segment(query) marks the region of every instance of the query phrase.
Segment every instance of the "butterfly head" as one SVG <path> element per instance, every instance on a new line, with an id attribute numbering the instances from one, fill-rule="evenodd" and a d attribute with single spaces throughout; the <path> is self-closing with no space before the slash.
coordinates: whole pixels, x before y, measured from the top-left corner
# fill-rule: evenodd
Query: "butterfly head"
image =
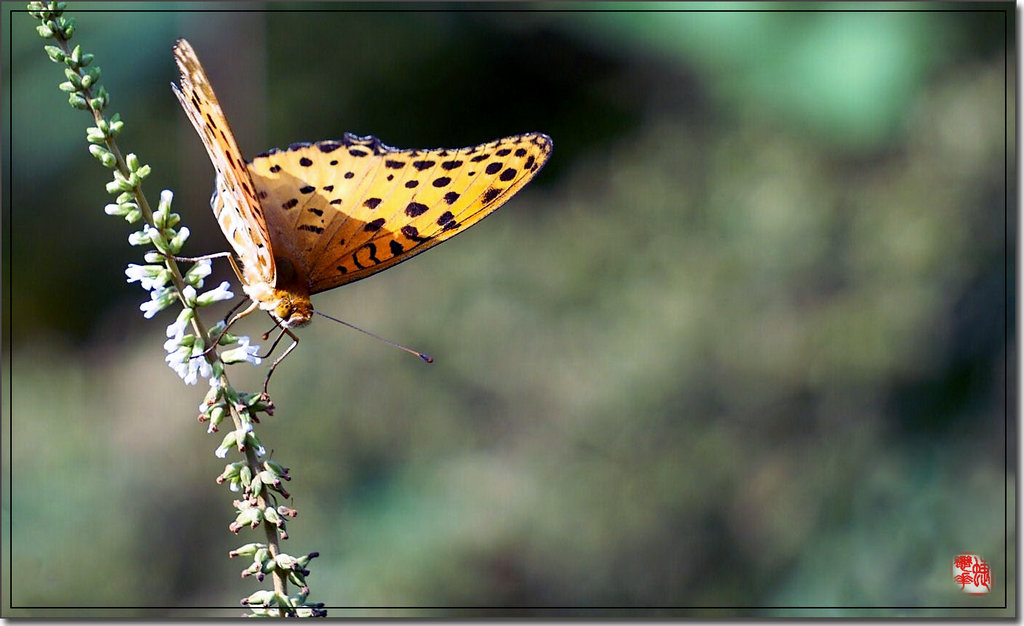
<path id="1" fill-rule="evenodd" d="M 278 256 L 275 260 L 277 271 L 276 285 L 269 300 L 272 305 L 271 312 L 285 327 L 296 327 L 308 324 L 313 314 L 313 307 L 310 301 L 308 282 L 302 278 L 296 270 L 293 262 L 286 257 Z"/>
<path id="2" fill-rule="evenodd" d="M 281 290 L 276 293 L 279 297 L 272 313 L 285 327 L 300 327 L 309 323 L 313 314 L 313 308 L 309 298 Z"/>

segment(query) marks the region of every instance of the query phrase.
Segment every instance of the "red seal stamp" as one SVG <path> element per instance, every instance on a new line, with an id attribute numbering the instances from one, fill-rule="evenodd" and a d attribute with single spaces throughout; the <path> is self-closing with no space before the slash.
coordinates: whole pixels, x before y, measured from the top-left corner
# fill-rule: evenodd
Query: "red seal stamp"
<path id="1" fill-rule="evenodd" d="M 952 564 L 952 571 L 954 582 L 961 587 L 962 591 L 974 595 L 982 595 L 990 592 L 992 584 L 990 566 L 981 558 L 975 554 L 958 554 Z"/>

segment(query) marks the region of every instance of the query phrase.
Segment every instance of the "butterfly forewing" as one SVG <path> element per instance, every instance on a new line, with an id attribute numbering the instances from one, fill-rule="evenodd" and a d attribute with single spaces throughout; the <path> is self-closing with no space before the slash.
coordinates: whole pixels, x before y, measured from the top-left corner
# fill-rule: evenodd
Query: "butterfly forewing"
<path id="1" fill-rule="evenodd" d="M 415 255 L 465 230 L 497 209 L 536 174 L 550 156 L 551 140 L 544 134 L 530 133 L 462 149 L 404 150 L 390 148 L 374 138 L 346 135 L 344 140 L 294 145 L 286 150 L 275 150 L 255 158 L 249 169 L 264 210 L 276 255 L 286 254 L 309 279 L 312 294 L 364 278 Z"/>
<path id="2" fill-rule="evenodd" d="M 275 284 L 276 270 L 267 227 L 254 186 L 238 147 L 210 83 L 194 51 L 186 40 L 179 40 L 174 47 L 174 55 L 181 75 L 179 87 L 172 84 L 173 89 L 190 120 L 203 141 L 217 174 L 216 191 L 211 205 L 224 234 L 243 264 L 243 279 L 247 285 L 262 284 L 271 288 Z"/>

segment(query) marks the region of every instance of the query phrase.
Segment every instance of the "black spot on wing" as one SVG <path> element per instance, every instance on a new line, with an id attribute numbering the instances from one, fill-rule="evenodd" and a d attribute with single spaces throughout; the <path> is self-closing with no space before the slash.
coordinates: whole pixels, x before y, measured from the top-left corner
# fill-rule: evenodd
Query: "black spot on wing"
<path id="1" fill-rule="evenodd" d="M 405 214 L 409 217 L 414 218 L 420 216 L 428 210 L 427 206 L 421 203 L 413 201 L 409 203 L 405 209 Z"/>
<path id="2" fill-rule="evenodd" d="M 317 143 L 316 146 L 321 152 L 326 153 L 330 153 L 343 146 L 340 142 L 332 141 L 323 141 Z M 336 164 L 336 162 L 332 162 L 332 164 Z"/>
<path id="3" fill-rule="evenodd" d="M 417 227 L 410 225 L 402 226 L 401 233 L 407 238 L 418 243 L 429 241 L 430 237 L 420 237 Z"/>

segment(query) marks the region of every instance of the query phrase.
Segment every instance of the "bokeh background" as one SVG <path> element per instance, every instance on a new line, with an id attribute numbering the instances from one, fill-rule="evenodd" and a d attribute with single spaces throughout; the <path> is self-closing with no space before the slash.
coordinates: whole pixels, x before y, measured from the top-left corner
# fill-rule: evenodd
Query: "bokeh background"
<path id="1" fill-rule="evenodd" d="M 128 122 L 119 144 L 154 167 L 146 190 L 174 189 L 176 210 L 193 232 L 186 254 L 227 249 L 208 208 L 214 172 L 168 85 L 176 76 L 170 50 L 177 37 L 188 37 L 206 66 L 245 154 L 356 132 L 402 147 L 461 146 L 536 129 L 554 137 L 551 163 L 513 201 L 467 234 L 376 277 L 313 298 L 318 309 L 434 355 L 433 367 L 321 318 L 301 332 L 302 343 L 276 373 L 271 388 L 278 410 L 259 430 L 274 458 L 292 468 L 295 519 L 285 550 L 322 554 L 312 563 L 311 598 L 335 607 L 413 607 L 406 610 L 333 610 L 331 615 L 898 616 L 1007 616 L 1015 614 L 1015 278 L 1014 5 L 729 5 L 399 5 L 72 4 L 79 44 L 96 55 L 115 110 Z M 212 455 L 219 441 L 194 420 L 206 386 L 186 387 L 163 362 L 163 332 L 173 313 L 145 321 L 137 308 L 147 294 L 124 281 L 123 266 L 140 260 L 124 222 L 104 215 L 106 172 L 87 154 L 85 113 L 70 109 L 27 14 L 10 12 L 4 94 L 10 94 L 5 241 L 8 486 L 5 570 L 16 615 L 118 615 L 239 614 L 238 600 L 257 588 L 227 551 L 257 536 L 230 534 L 232 493 L 212 482 L 225 463 Z M 993 568 L 993 593 L 972 598 L 953 584 L 949 564 L 960 551 L 981 554 Z M 242 389 L 260 385 L 264 370 L 235 365 L 231 377 Z M 269 326 L 253 316 L 242 329 L 255 337 Z M 233 278 L 223 264 L 211 281 Z"/>

